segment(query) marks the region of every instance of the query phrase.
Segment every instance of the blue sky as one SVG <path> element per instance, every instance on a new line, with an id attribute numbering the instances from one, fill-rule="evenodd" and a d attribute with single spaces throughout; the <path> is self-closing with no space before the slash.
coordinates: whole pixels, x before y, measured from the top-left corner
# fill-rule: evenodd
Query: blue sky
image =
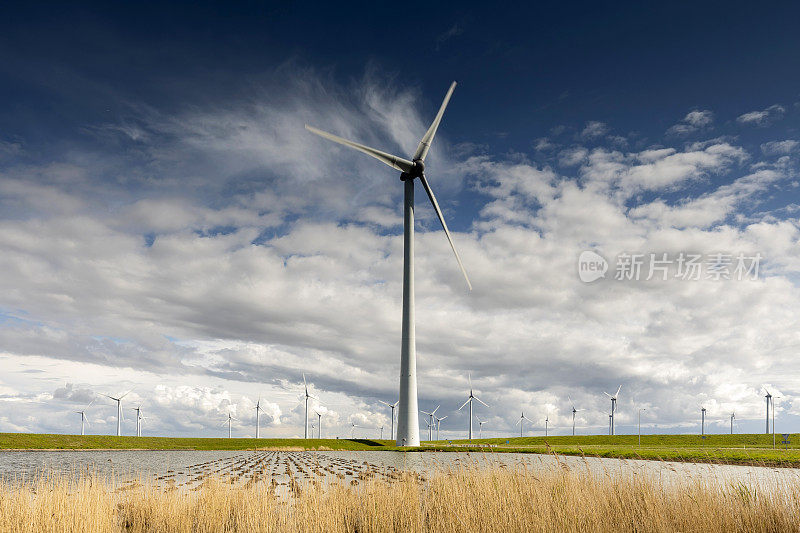
<path id="1" fill-rule="evenodd" d="M 67 414 L 112 386 L 126 390 L 152 414 L 150 432 L 169 435 L 207 434 L 232 410 L 241 414 L 240 433 L 250 432 L 247 417 L 259 394 L 271 401 L 264 434 L 291 436 L 302 430 L 297 388 L 304 370 L 320 394 L 333 430 L 388 422 L 378 399 L 394 401 L 398 358 L 401 242 L 400 183 L 392 170 L 309 136 L 305 122 L 407 157 L 426 128 L 452 79 L 459 83 L 428 161 L 428 173 L 476 288 L 467 295 L 430 209 L 419 207 L 418 301 L 421 406 L 459 406 L 468 371 L 493 409 L 485 414 L 497 435 L 511 433 L 519 408 L 546 416 L 563 432 L 571 419 L 565 395 L 587 406 L 581 424 L 586 432 L 603 432 L 606 407 L 602 391 L 623 384 L 619 424 L 633 426 L 634 405 L 648 404 L 650 431 L 694 431 L 701 402 L 720 432 L 734 409 L 744 431 L 760 428 L 762 385 L 781 392 L 780 417 L 796 431 L 800 406 L 791 405 L 800 376 L 786 369 L 798 344 L 798 156 L 800 148 L 800 51 L 797 5 L 712 3 L 537 6 L 403 5 L 402 14 L 375 6 L 212 4 L 108 6 L 18 5 L 6 9 L 0 24 L 0 262 L 0 354 L 8 371 L 0 383 L 0 399 L 19 408 L 0 416 L 0 430 L 70 432 L 75 420 L 45 415 L 57 406 Z M 580 282 L 576 273 L 578 253 L 594 248 L 612 263 L 619 252 L 763 255 L 761 279 L 748 282 Z M 97 433 L 112 431 L 115 408 L 100 401 L 92 415 Z M 466 423 L 463 413 L 452 413 L 449 436 Z"/>

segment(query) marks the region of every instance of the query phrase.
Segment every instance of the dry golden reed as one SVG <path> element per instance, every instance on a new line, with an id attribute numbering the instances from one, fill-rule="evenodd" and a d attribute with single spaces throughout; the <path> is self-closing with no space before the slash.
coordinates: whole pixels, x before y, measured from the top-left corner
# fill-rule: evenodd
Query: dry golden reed
<path id="1" fill-rule="evenodd" d="M 290 499 L 273 497 L 268 484 L 231 484 L 208 480 L 198 491 L 166 491 L 145 485 L 123 491 L 106 481 L 90 478 L 72 481 L 66 478 L 46 478 L 25 487 L 0 485 L 0 532 L 354 532 L 595 531 L 657 531 L 752 532 L 797 531 L 800 527 L 800 489 L 786 484 L 769 492 L 757 492 L 741 484 L 720 486 L 695 480 L 668 485 L 634 475 L 613 477 L 577 471 L 556 470 L 545 472 L 531 470 L 471 467 L 438 474 L 424 482 L 409 476 L 390 484 L 375 481 L 354 487 L 309 485 Z"/>

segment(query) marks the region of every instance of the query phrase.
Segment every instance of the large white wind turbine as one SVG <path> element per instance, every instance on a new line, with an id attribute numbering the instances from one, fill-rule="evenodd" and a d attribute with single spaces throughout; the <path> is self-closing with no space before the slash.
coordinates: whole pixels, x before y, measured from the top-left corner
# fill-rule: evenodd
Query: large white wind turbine
<path id="1" fill-rule="evenodd" d="M 304 427 L 304 438 L 308 440 L 308 403 L 309 399 L 313 399 L 318 400 L 318 398 L 314 396 L 309 394 L 308 387 L 305 376 L 303 373 L 303 378 L 305 390 L 305 394 L 304 398 L 305 402 Z"/>
<path id="2" fill-rule="evenodd" d="M 118 397 L 113 397 L 109 395 L 103 395 L 117 402 L 117 428 L 116 435 L 121 437 L 121 422 L 124 418 L 121 402 L 122 398 L 123 398 L 133 390 L 129 390 L 129 391 Z"/>
<path id="3" fill-rule="evenodd" d="M 441 406 L 437 406 L 432 412 L 420 411 L 424 414 L 428 415 L 429 419 L 428 423 L 429 435 L 429 441 L 432 441 L 432 431 L 435 424 L 434 420 L 435 414 Z M 399 427 L 398 430 L 399 432 Z"/>
<path id="4" fill-rule="evenodd" d="M 141 412 L 141 406 L 138 407 L 134 408 L 131 409 L 135 411 L 136 411 L 137 415 L 136 416 L 136 435 L 137 437 L 141 437 L 141 423 L 142 421 L 148 419 L 142 415 Z"/>
<path id="5" fill-rule="evenodd" d="M 395 408 L 399 405 L 399 400 L 393 404 L 390 404 L 381 400 L 377 400 L 381 403 L 387 406 L 391 409 L 391 422 L 390 439 L 394 439 L 394 432 L 395 412 Z"/>
<path id="6" fill-rule="evenodd" d="M 232 438 L 232 422 L 233 420 L 237 420 L 236 418 L 232 417 L 231 413 L 229 412 L 227 420 L 226 420 L 221 424 L 219 425 L 223 425 L 227 424 L 228 425 L 229 439 Z"/>
<path id="7" fill-rule="evenodd" d="M 473 429 L 472 425 L 473 415 L 473 399 L 479 402 L 487 407 L 489 407 L 487 404 L 474 395 L 471 383 L 471 375 L 468 374 L 469 386 L 470 386 L 469 395 L 467 401 L 458 409 L 460 410 L 468 404 L 469 406 L 468 440 L 473 440 Z"/>
<path id="8" fill-rule="evenodd" d="M 94 402 L 94 398 L 84 409 L 80 411 L 76 411 L 76 413 L 81 415 L 81 436 L 85 435 L 85 425 L 89 424 L 88 418 L 85 415 L 85 410 L 89 408 Z"/>
<path id="9" fill-rule="evenodd" d="M 611 400 L 612 404 L 611 408 L 610 421 L 610 435 L 615 435 L 614 416 L 616 408 L 617 398 L 621 389 L 621 384 L 617 391 L 613 396 L 605 392 L 604 392 Z"/>
<path id="10" fill-rule="evenodd" d="M 424 161 L 456 85 L 454 81 L 449 89 L 433 122 L 423 137 L 410 161 L 364 145 L 356 143 L 306 125 L 306 129 L 327 139 L 359 151 L 375 158 L 401 172 L 400 178 L 404 183 L 404 252 L 403 297 L 400 380 L 400 393 L 397 436 L 396 442 L 397 446 L 419 446 L 419 435 L 415 340 L 414 281 L 414 181 L 418 178 L 427 194 L 441 224 L 470 290 L 471 285 L 444 219 L 437 201 L 424 173 Z"/>
<path id="11" fill-rule="evenodd" d="M 520 437 L 524 437 L 524 421 L 526 420 L 532 423 L 534 423 L 524 415 L 524 412 L 522 412 L 521 416 L 517 423 L 514 425 L 520 425 L 520 429 L 521 433 L 520 432 Z"/>

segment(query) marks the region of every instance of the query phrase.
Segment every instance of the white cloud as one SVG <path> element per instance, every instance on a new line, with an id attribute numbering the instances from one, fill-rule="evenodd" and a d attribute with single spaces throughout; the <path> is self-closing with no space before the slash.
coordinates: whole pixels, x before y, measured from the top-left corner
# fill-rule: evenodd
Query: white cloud
<path id="1" fill-rule="evenodd" d="M 709 110 L 693 110 L 688 113 L 680 122 L 674 125 L 667 130 L 667 135 L 686 135 L 706 128 L 713 123 L 713 113 Z"/>
<path id="2" fill-rule="evenodd" d="M 762 144 L 761 147 L 762 152 L 766 155 L 778 155 L 778 156 L 791 154 L 800 150 L 800 142 L 790 139 L 779 141 L 773 141 Z"/>
<path id="3" fill-rule="evenodd" d="M 768 125 L 782 118 L 786 111 L 784 107 L 776 104 L 769 107 L 763 110 L 757 111 L 753 111 L 740 115 L 736 120 L 741 124 L 764 126 Z"/>
<path id="4" fill-rule="evenodd" d="M 604 123 L 599 121 L 590 121 L 586 123 L 586 124 L 580 135 L 583 138 L 592 140 L 597 139 L 607 134 L 609 130 L 608 126 Z"/>

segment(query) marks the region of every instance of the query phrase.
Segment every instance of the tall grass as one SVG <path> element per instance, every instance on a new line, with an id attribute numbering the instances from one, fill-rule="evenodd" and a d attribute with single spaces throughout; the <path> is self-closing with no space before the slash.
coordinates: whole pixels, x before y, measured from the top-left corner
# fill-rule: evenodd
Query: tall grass
<path id="1" fill-rule="evenodd" d="M 268 483 L 230 484 L 209 480 L 197 491 L 166 491 L 153 486 L 139 486 L 125 490 L 98 479 L 44 478 L 30 485 L 0 485 L 0 532 L 283 532 L 343 532 L 602 531 L 796 531 L 800 522 L 800 486 L 778 486 L 771 492 L 758 492 L 742 484 L 718 486 L 713 483 L 694 480 L 670 485 L 636 475 L 614 477 L 573 470 L 534 471 L 521 468 L 511 469 L 470 467 L 438 474 L 424 481 L 410 475 L 391 483 L 374 481 L 351 487 L 308 484 L 289 499 L 273 496 Z"/>

